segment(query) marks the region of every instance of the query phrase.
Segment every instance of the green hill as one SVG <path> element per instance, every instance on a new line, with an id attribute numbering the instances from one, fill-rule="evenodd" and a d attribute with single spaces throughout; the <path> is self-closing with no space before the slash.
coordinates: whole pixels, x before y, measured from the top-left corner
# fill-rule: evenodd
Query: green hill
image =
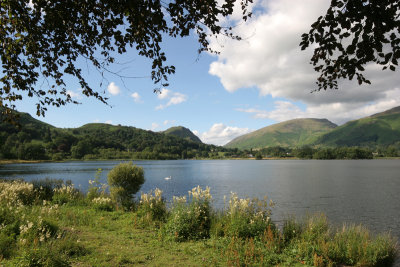
<path id="1" fill-rule="evenodd" d="M 198 137 L 189 129 L 182 126 L 175 126 L 177 127 L 172 127 L 164 131 L 163 133 L 167 135 L 170 135 L 193 141 L 196 142 L 202 143 L 202 142 L 199 137 Z"/>
<path id="2" fill-rule="evenodd" d="M 194 134 L 182 126 L 180 131 L 174 131 L 168 134 L 149 131 L 133 127 L 98 123 L 90 123 L 77 128 L 57 128 L 33 118 L 27 113 L 18 113 L 20 117 L 20 128 L 5 122 L 0 123 L 0 159 L 20 159 L 24 160 L 49 159 L 58 160 L 69 159 L 187 159 L 199 157 L 203 158 L 219 156 L 218 152 L 229 151 L 224 148 L 204 144 L 198 139 L 192 140 Z M 182 138 L 178 133 L 185 134 Z"/>
<path id="3" fill-rule="evenodd" d="M 377 145 L 389 145 L 400 141 L 400 106 L 392 109 L 357 120 L 351 121 L 343 125 L 336 128 L 330 132 L 323 135 L 316 140 L 315 144 L 326 146 L 366 146 L 373 147 Z"/>
<path id="4" fill-rule="evenodd" d="M 224 146 L 230 148 L 248 149 L 253 148 L 261 148 L 274 146 L 289 147 L 295 147 L 313 143 L 321 135 L 335 128 L 335 124 L 326 119 L 316 119 L 309 118 L 305 119 L 296 119 L 283 122 L 269 126 L 263 128 L 245 135 L 236 138 Z"/>

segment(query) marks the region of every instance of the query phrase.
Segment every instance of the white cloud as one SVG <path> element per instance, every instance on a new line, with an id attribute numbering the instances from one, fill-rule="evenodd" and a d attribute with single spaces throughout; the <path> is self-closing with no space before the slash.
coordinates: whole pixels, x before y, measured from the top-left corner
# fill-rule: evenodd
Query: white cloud
<path id="1" fill-rule="evenodd" d="M 339 125 L 351 120 L 357 119 L 368 116 L 390 109 L 399 105 L 400 101 L 400 88 L 395 88 L 395 89 L 384 92 L 384 96 L 379 100 L 367 103 L 336 102 L 319 105 L 309 105 L 303 110 L 296 105 L 288 101 L 274 101 L 274 109 L 270 111 L 254 108 L 245 109 L 241 108 L 236 109 L 237 111 L 252 114 L 254 119 L 270 119 L 279 122 L 297 118 L 326 118 Z"/>
<path id="2" fill-rule="evenodd" d="M 300 109 L 299 107 L 292 103 L 288 101 L 275 101 L 274 103 L 275 109 L 271 111 L 256 109 L 252 108 L 246 109 L 236 109 L 237 111 L 254 114 L 252 118 L 261 119 L 270 119 L 279 122 L 291 119 L 298 118 L 302 118 L 307 117 L 308 114 Z"/>
<path id="3" fill-rule="evenodd" d="M 158 129 L 160 125 L 154 122 L 153 122 L 151 126 L 151 130 L 153 131 L 157 129 L 157 127 Z"/>
<path id="4" fill-rule="evenodd" d="M 134 100 L 136 103 L 140 103 L 141 101 L 141 96 L 136 92 L 135 92 L 131 94 L 131 96 Z"/>
<path id="5" fill-rule="evenodd" d="M 219 77 L 222 84 L 227 91 L 233 92 L 242 88 L 257 87 L 261 96 L 269 95 L 273 97 L 288 100 L 283 102 L 296 101 L 301 102 L 306 105 L 306 109 L 303 113 L 294 106 L 290 107 L 277 104 L 275 111 L 252 112 L 256 116 L 278 120 L 294 118 L 300 115 L 319 117 L 324 117 L 337 122 L 341 122 L 363 116 L 369 110 L 396 106 L 396 102 L 391 106 L 393 94 L 397 96 L 397 90 L 400 80 L 398 73 L 389 71 L 382 71 L 380 66 L 370 64 L 366 68 L 366 77 L 371 80 L 372 85 L 359 86 L 356 81 L 339 81 L 340 90 L 332 90 L 310 93 L 316 87 L 315 82 L 318 75 L 309 63 L 312 53 L 312 49 L 301 51 L 299 45 L 301 41 L 301 34 L 308 31 L 311 25 L 319 16 L 324 14 L 330 4 L 330 0 L 306 0 L 302 1 L 284 0 L 259 0 L 257 9 L 263 8 L 264 12 L 259 12 L 248 22 L 240 24 L 234 29 L 239 36 L 248 37 L 240 42 L 221 38 L 211 40 L 211 46 L 221 52 L 216 59 L 210 66 L 209 73 Z M 291 112 L 286 114 L 279 114 L 289 108 Z"/>
<path id="6" fill-rule="evenodd" d="M 200 138 L 200 134 L 198 130 L 194 130 L 191 132 Z"/>
<path id="7" fill-rule="evenodd" d="M 80 92 L 75 92 L 71 90 L 67 90 L 66 92 L 69 96 L 70 95 L 71 98 L 80 99 L 82 99 L 82 96 Z"/>
<path id="8" fill-rule="evenodd" d="M 99 119 L 96 119 L 92 122 L 97 123 L 101 122 L 100 121 Z"/>
<path id="9" fill-rule="evenodd" d="M 187 96 L 181 93 L 177 92 L 173 92 L 170 90 L 163 88 L 158 96 L 159 99 L 162 100 L 168 100 L 167 103 L 158 105 L 158 106 L 154 109 L 159 110 L 163 109 L 172 105 L 176 105 L 184 102 L 187 101 Z"/>
<path id="10" fill-rule="evenodd" d="M 251 132 L 251 130 L 247 128 L 241 128 L 229 126 L 227 126 L 222 123 L 216 123 L 212 125 L 212 126 L 208 131 L 201 134 L 200 135 L 198 131 L 192 131 L 205 143 L 219 145 L 223 145 L 227 143 L 233 139 L 244 134 Z"/>
<path id="11" fill-rule="evenodd" d="M 120 88 L 113 82 L 112 82 L 108 85 L 107 89 L 110 94 L 114 95 L 118 95 L 120 92 Z"/>
<path id="12" fill-rule="evenodd" d="M 159 91 L 161 92 L 158 94 L 158 98 L 160 99 L 164 99 L 168 97 L 171 91 L 167 89 L 163 88 Z"/>
<path id="13" fill-rule="evenodd" d="M 163 125 L 174 124 L 176 123 L 176 120 L 165 120 L 163 123 Z"/>
<path id="14" fill-rule="evenodd" d="M 113 124 L 112 120 L 106 120 L 105 123 L 107 124 L 111 124 L 112 125 Z"/>

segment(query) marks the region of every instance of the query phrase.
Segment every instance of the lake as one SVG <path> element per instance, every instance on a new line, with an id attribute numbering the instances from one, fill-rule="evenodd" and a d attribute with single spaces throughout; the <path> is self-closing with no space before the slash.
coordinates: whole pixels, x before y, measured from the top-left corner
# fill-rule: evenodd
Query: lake
<path id="1" fill-rule="evenodd" d="M 166 198 L 169 202 L 173 195 L 178 196 L 184 195 L 192 188 L 198 185 L 203 187 L 210 186 L 213 197 L 213 205 L 221 209 L 224 205 L 224 194 L 229 199 L 230 192 L 237 192 L 240 197 L 255 197 L 262 198 L 266 195 L 277 204 L 273 209 L 273 219 L 279 223 L 284 218 L 290 215 L 302 216 L 308 213 L 323 212 L 333 224 L 338 225 L 345 223 L 363 224 L 374 232 L 389 231 L 400 239 L 400 160 L 337 160 L 329 161 L 307 160 L 264 160 L 260 161 L 248 160 L 179 160 L 175 161 L 133 161 L 144 168 L 146 181 L 140 190 L 146 192 L 157 187 L 163 190 Z M 102 168 L 101 181 L 105 182 L 108 171 L 119 162 L 115 161 L 76 161 L 60 163 L 17 164 L 0 165 L 0 178 L 23 178 L 28 181 L 45 177 L 70 180 L 83 191 L 88 190 L 88 179 L 94 179 L 97 168 Z M 164 180 L 167 176 L 171 176 L 171 180 Z"/>

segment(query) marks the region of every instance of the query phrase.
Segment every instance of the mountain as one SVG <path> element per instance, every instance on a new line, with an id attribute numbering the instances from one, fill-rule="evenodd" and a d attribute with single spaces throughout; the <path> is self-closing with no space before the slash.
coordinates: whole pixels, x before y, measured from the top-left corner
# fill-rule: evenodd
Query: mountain
<path id="1" fill-rule="evenodd" d="M 202 142 L 199 137 L 198 137 L 189 129 L 182 126 L 175 126 L 177 127 L 172 127 L 162 132 L 164 133 L 164 134 L 178 137 L 196 142 L 201 143 L 203 143 Z"/>
<path id="2" fill-rule="evenodd" d="M 332 130 L 332 131 L 321 136 L 316 140 L 315 144 L 327 146 L 368 146 L 373 147 L 377 145 L 389 145 L 400 141 L 400 106 L 392 109 L 363 118 L 349 122 Z"/>
<path id="3" fill-rule="evenodd" d="M 274 146 L 291 147 L 295 147 L 313 143 L 321 135 L 334 129 L 337 125 L 326 119 L 321 119 L 308 118 L 304 119 L 297 119 L 291 120 L 268 126 L 242 136 L 236 138 L 224 146 L 230 148 L 248 149 L 253 148 L 261 148 Z"/>

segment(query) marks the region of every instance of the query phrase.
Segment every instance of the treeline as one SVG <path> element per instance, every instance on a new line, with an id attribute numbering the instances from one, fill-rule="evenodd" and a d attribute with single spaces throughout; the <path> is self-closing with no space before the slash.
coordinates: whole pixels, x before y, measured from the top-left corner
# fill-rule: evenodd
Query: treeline
<path id="1" fill-rule="evenodd" d="M 43 123 L 37 123 L 33 122 L 24 125 L 20 128 L 2 123 L 0 126 L 0 159 L 43 160 L 88 159 L 182 159 L 205 158 L 224 158 L 227 151 L 228 153 L 231 149 L 209 145 L 161 133 L 157 133 L 131 127 L 107 125 L 108 124 L 90 124 L 74 129 L 62 129 L 53 127 Z"/>
<path id="2" fill-rule="evenodd" d="M 315 148 L 308 146 L 297 148 L 291 149 L 293 148 L 279 147 L 280 146 L 265 148 L 257 151 L 253 150 L 248 151 L 249 154 L 253 154 L 257 158 L 288 158 L 292 157 L 304 159 L 371 159 L 375 157 L 400 157 L 400 143 L 396 143 L 398 144 L 387 146 L 382 146 L 374 148 L 374 149 L 362 147 L 347 147 L 325 148 Z"/>

